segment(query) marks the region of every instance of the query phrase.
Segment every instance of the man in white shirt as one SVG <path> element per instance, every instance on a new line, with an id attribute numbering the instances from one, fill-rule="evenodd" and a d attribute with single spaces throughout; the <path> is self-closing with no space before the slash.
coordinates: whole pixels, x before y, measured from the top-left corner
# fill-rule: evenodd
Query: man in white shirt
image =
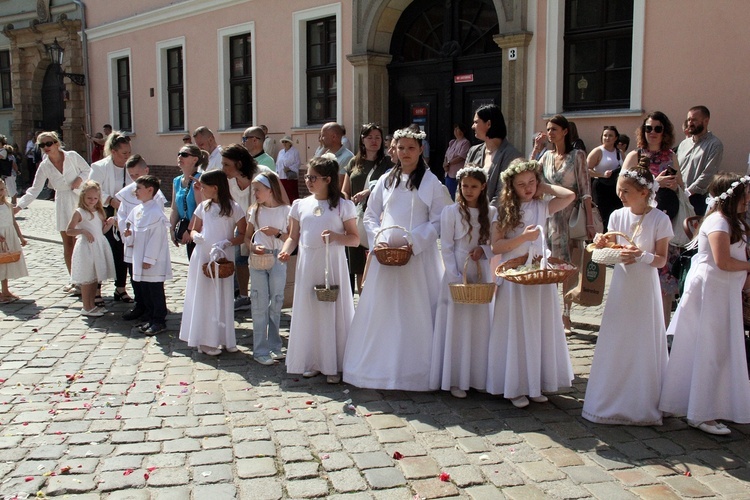
<path id="1" fill-rule="evenodd" d="M 201 149 L 209 153 L 209 158 L 208 165 L 203 169 L 198 169 L 201 173 L 212 170 L 217 170 L 221 169 L 221 146 L 217 144 L 213 132 L 208 128 L 204 126 L 200 126 L 193 132 L 193 138 L 196 145 Z"/>

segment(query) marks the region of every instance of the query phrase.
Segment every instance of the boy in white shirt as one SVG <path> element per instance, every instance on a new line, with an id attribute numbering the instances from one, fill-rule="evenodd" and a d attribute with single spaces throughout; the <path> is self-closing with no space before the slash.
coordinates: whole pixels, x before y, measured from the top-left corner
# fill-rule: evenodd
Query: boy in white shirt
<path id="1" fill-rule="evenodd" d="M 165 324 L 167 312 L 166 300 L 164 290 L 164 282 L 172 278 L 172 274 L 168 232 L 169 224 L 163 209 L 155 198 L 161 184 L 157 177 L 145 174 L 136 180 L 136 197 L 142 203 L 132 210 L 125 222 L 125 229 L 122 233 L 125 247 L 132 247 L 133 281 L 137 282 L 144 310 L 142 318 L 146 322 L 138 329 L 146 335 L 153 336 L 166 330 Z"/>

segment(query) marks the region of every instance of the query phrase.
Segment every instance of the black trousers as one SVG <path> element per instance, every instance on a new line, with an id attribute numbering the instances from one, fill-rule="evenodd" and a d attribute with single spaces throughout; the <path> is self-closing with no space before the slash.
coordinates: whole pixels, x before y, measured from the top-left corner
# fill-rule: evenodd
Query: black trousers
<path id="1" fill-rule="evenodd" d="M 114 227 L 104 234 L 111 248 L 113 257 L 116 275 L 115 284 L 116 288 L 123 288 L 126 286 L 127 274 L 127 266 L 124 260 L 124 246 L 121 240 L 115 239 L 114 232 Z"/>
<path id="2" fill-rule="evenodd" d="M 164 282 L 150 282 L 142 281 L 138 283 L 137 281 L 143 307 L 145 312 L 141 320 L 153 324 L 164 324 L 166 320 L 167 310 L 164 288 Z"/>
<path id="3" fill-rule="evenodd" d="M 131 285 L 133 290 L 134 298 L 134 308 L 139 310 L 143 308 L 142 298 L 140 288 L 140 282 L 133 280 L 133 269 L 131 263 L 126 263 L 127 272 L 128 272 L 131 278 Z"/>

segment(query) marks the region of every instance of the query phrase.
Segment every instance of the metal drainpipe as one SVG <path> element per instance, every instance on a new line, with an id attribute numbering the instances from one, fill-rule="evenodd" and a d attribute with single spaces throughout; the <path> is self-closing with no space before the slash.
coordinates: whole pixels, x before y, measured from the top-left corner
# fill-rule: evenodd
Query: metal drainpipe
<path id="1" fill-rule="evenodd" d="M 83 67 L 86 85 L 84 87 L 85 105 L 86 127 L 85 133 L 92 133 L 91 115 L 90 84 L 88 65 L 88 45 L 86 29 L 86 23 L 85 6 L 82 0 L 73 0 L 73 3 L 77 5 L 81 13 L 81 33 L 82 49 Z M 91 157 L 91 142 L 86 140 L 87 159 Z"/>

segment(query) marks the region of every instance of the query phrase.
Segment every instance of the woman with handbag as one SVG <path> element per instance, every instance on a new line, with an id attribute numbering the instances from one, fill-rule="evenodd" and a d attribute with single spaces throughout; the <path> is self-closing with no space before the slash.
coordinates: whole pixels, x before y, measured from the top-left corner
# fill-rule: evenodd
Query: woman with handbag
<path id="1" fill-rule="evenodd" d="M 674 128 L 668 117 L 659 110 L 648 114 L 636 131 L 637 149 L 628 154 L 623 164 L 623 170 L 628 170 L 633 168 L 637 165 L 645 166 L 651 172 L 659 186 L 655 200 L 657 208 L 668 215 L 673 225 L 680 209 L 680 190 L 684 190 L 684 184 L 677 161 L 677 156 L 671 149 L 674 142 Z M 668 325 L 671 314 L 672 304 L 679 287 L 678 280 L 672 275 L 672 267 L 679 258 L 680 254 L 680 248 L 670 244 L 666 264 L 659 271 L 664 311 L 665 324 Z"/>
<path id="2" fill-rule="evenodd" d="M 194 212 L 197 206 L 202 200 L 202 195 L 195 185 L 200 175 L 198 169 L 208 166 L 208 153 L 197 146 L 192 144 L 186 144 L 179 150 L 177 158 L 177 164 L 183 174 L 173 178 L 173 188 L 170 218 L 172 242 L 178 247 L 180 243 L 186 245 L 188 259 L 190 259 L 195 246 L 188 229 Z"/>
<path id="3" fill-rule="evenodd" d="M 386 156 L 382 130 L 378 125 L 371 123 L 363 126 L 360 132 L 359 149 L 356 155 L 345 168 L 345 175 L 342 192 L 346 198 L 350 199 L 355 203 L 357 210 L 357 221 L 360 238 L 360 245 L 356 247 L 347 247 L 350 278 L 353 290 L 355 275 L 357 282 L 357 290 L 361 292 L 362 278 L 365 267 L 367 255 L 367 234 L 364 228 L 363 219 L 371 189 L 382 175 L 393 167 L 391 160 Z"/>
<path id="4" fill-rule="evenodd" d="M 597 230 L 592 210 L 591 185 L 584 151 L 573 148 L 568 120 L 564 116 L 557 114 L 548 120 L 546 126 L 546 138 L 553 145 L 553 149 L 545 152 L 539 161 L 542 165 L 544 181 L 550 184 L 564 187 L 574 192 L 577 201 L 552 215 L 547 222 L 547 236 L 552 256 L 571 263 L 573 248 L 580 248 L 584 240 L 592 240 Z M 572 300 L 566 295 L 576 284 L 574 279 L 563 283 L 564 306 L 563 311 L 563 321 L 566 335 L 572 334 L 570 315 Z M 529 159 L 534 159 L 545 144 L 541 139 L 536 141 Z M 571 232 L 571 223 L 574 223 L 576 231 Z"/>
<path id="5" fill-rule="evenodd" d="M 622 165 L 622 157 L 620 151 L 616 146 L 620 136 L 616 126 L 604 126 L 601 138 L 602 144 L 591 151 L 587 158 L 587 164 L 592 182 L 592 192 L 593 200 L 599 209 L 603 220 L 603 226 L 607 227 L 610 214 L 623 206 L 616 192 L 617 179 Z"/>

